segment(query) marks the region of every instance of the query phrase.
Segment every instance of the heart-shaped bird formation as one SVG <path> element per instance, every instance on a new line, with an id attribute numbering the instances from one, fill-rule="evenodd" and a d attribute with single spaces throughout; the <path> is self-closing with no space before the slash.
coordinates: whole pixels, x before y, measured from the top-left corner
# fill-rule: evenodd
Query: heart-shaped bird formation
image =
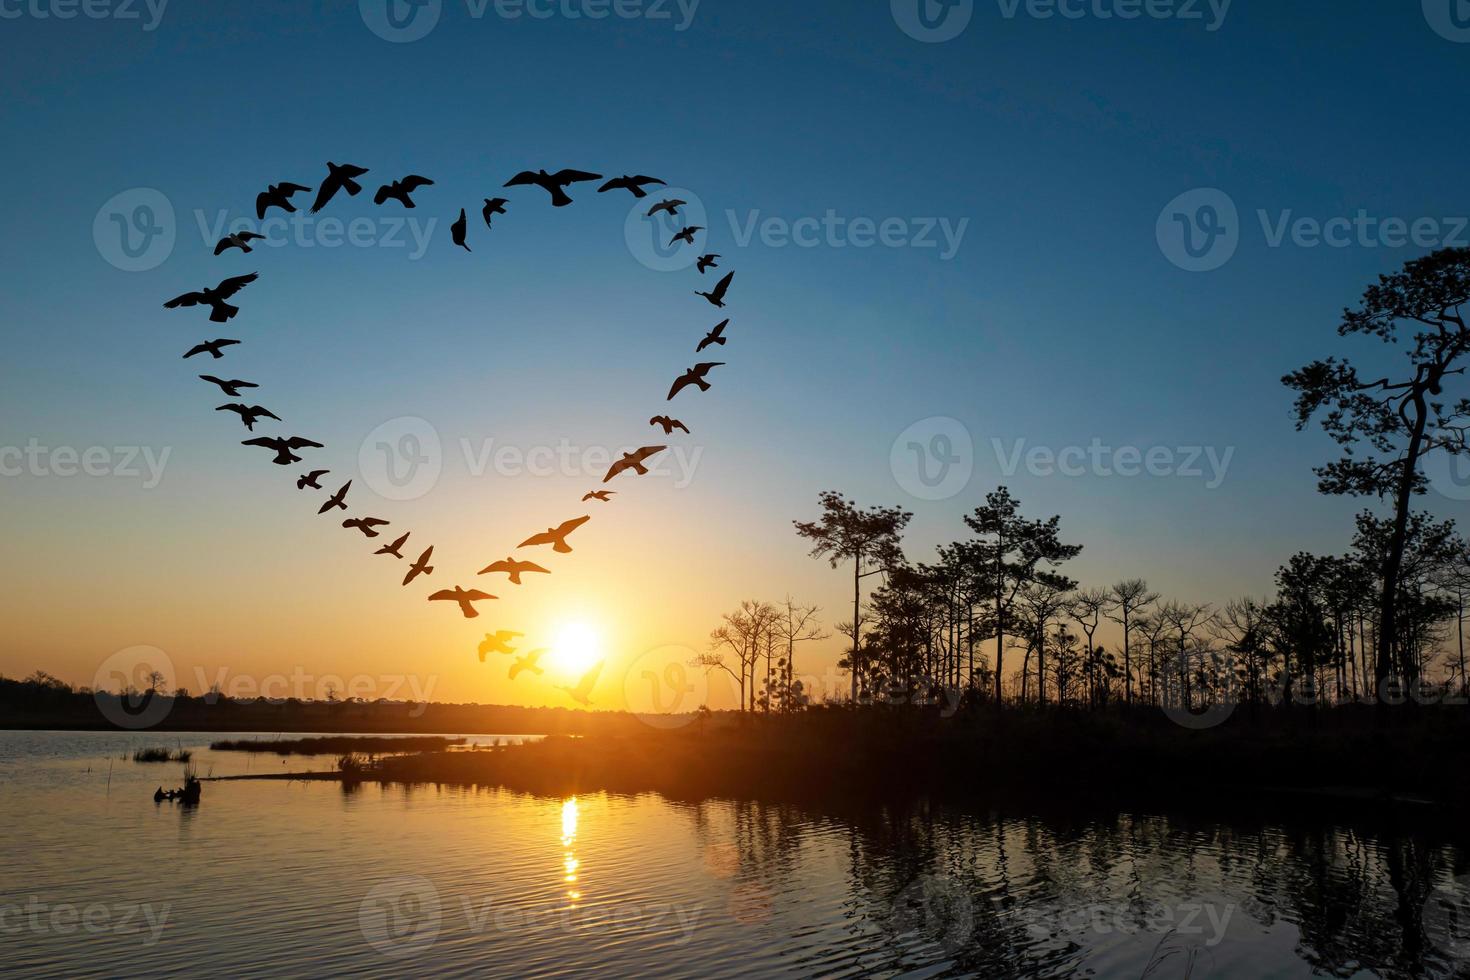
<path id="1" fill-rule="evenodd" d="M 215 286 L 183 294 L 163 304 L 167 309 L 208 306 L 212 323 L 227 323 L 241 311 L 229 301 L 259 278 L 257 273 L 225 278 Z M 600 174 L 570 169 L 549 173 L 545 170 L 519 172 L 504 187 L 538 186 L 550 195 L 552 207 L 562 208 L 574 203 L 567 190 L 576 183 L 603 180 Z M 649 460 L 669 447 L 655 444 L 625 454 L 609 468 L 600 487 L 585 494 L 580 502 L 608 503 L 617 492 L 604 487 L 622 474 L 647 475 Z M 381 537 L 390 521 L 370 516 L 352 516 L 347 502 L 353 481 L 349 480 L 327 495 L 317 514 L 347 513 L 342 528 L 358 531 L 370 540 Z M 328 174 L 320 185 L 310 211 L 317 214 L 342 191 L 353 197 L 363 190 L 357 179 L 370 172 L 363 167 L 327 162 Z M 297 435 L 261 436 L 243 440 L 242 445 L 269 449 L 277 466 L 290 466 L 304 461 L 297 451 L 326 448 L 323 444 Z M 402 587 L 434 573 L 432 545 L 413 558 L 404 550 L 412 533 L 407 531 L 372 554 L 409 562 Z M 573 552 L 568 537 L 592 518 L 583 514 L 522 540 L 517 549 L 547 547 L 559 555 Z M 435 182 L 415 173 L 381 186 L 372 199 L 378 207 L 394 202 L 409 210 L 417 207 L 411 195 Z M 312 191 L 307 185 L 282 181 L 256 196 L 256 217 L 263 221 L 271 207 L 294 214 L 293 195 Z M 429 602 L 455 602 L 465 618 L 477 618 L 476 603 L 498 599 L 494 594 L 457 585 L 428 594 Z M 550 568 L 511 556 L 482 568 L 478 575 L 506 574 L 508 585 L 521 586 L 524 575 L 550 574 Z M 725 362 L 699 362 L 675 379 L 666 397 L 669 402 L 691 385 L 702 391 L 711 388 L 707 375 Z M 643 175 L 626 175 L 605 181 L 598 193 L 626 190 L 636 199 L 648 198 L 647 187 L 668 185 L 663 180 Z M 283 422 L 267 408 L 241 401 L 220 405 L 216 410 L 236 413 L 249 432 L 263 419 Z M 489 653 L 515 655 L 513 643 L 525 634 L 500 629 L 486 635 L 477 652 L 482 663 Z M 214 247 L 216 257 L 235 249 L 246 255 L 252 251 L 251 242 L 265 236 L 242 230 L 225 236 Z M 206 353 L 219 360 L 240 340 L 221 338 L 198 343 L 182 356 L 187 359 Z M 227 398 L 242 399 L 242 390 L 259 388 L 258 383 L 203 374 L 200 379 L 218 386 Z M 575 687 L 563 688 L 574 700 L 586 705 L 602 667 L 600 662 Z M 721 309 L 735 273 L 727 272 L 711 290 L 694 292 Z M 493 218 L 507 213 L 508 198 L 486 198 L 481 213 L 487 231 L 493 230 Z M 450 229 L 453 243 L 469 252 L 469 221 L 463 207 Z M 314 468 L 296 478 L 297 490 L 328 490 L 321 480 L 331 471 Z M 727 318 L 707 332 L 696 347 L 696 355 L 715 345 L 725 346 Z M 680 420 L 663 414 L 648 421 L 666 436 L 691 431 Z M 533 650 L 509 668 L 512 681 L 522 671 L 542 672 L 536 661 L 544 651 Z M 655 203 L 645 217 L 652 218 L 661 213 L 676 217 L 687 202 L 673 198 Z M 668 246 L 693 247 L 701 227 L 689 226 L 674 235 Z M 718 254 L 705 254 L 696 261 L 699 275 L 718 267 Z"/>

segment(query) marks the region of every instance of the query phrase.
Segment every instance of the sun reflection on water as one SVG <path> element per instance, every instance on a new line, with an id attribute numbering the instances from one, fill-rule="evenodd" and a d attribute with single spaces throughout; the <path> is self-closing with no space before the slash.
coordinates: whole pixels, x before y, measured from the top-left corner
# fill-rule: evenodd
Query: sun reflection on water
<path id="1" fill-rule="evenodd" d="M 579 809 L 577 798 L 573 796 L 563 802 L 561 814 L 561 844 L 563 851 L 563 880 L 568 886 L 567 897 L 574 909 L 581 896 L 578 884 L 578 870 L 580 863 L 576 855 L 575 847 L 578 829 Z"/>

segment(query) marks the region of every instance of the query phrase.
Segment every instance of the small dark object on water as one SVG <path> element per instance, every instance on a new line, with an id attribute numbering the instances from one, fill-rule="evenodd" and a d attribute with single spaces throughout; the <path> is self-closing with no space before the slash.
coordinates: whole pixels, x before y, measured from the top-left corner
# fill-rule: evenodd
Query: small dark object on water
<path id="1" fill-rule="evenodd" d="M 190 775 L 182 788 L 174 790 L 164 791 L 160 785 L 154 795 L 155 803 L 166 801 L 178 801 L 188 805 L 195 805 L 199 802 L 202 788 L 201 781 Z"/>

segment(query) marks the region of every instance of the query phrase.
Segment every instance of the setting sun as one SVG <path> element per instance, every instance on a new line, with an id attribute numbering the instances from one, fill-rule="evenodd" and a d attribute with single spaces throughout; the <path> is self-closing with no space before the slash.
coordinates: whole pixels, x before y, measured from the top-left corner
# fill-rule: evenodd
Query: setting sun
<path id="1" fill-rule="evenodd" d="M 598 633 L 589 625 L 579 622 L 566 625 L 559 633 L 552 651 L 552 658 L 555 666 L 571 674 L 581 674 L 593 667 L 602 657 L 602 643 Z"/>

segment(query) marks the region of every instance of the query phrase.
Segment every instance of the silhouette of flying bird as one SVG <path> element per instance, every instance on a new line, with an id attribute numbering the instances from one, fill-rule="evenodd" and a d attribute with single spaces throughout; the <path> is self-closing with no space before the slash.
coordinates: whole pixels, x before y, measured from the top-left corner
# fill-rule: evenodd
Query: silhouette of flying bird
<path id="1" fill-rule="evenodd" d="M 377 555 L 390 555 L 400 560 L 404 557 L 401 550 L 411 535 L 411 531 L 403 535 L 393 542 L 378 549 L 374 554 Z"/>
<path id="2" fill-rule="evenodd" d="M 645 198 L 648 194 L 643 190 L 643 186 L 660 185 L 665 185 L 666 182 L 656 178 L 644 175 L 626 175 L 609 180 L 599 190 L 599 194 L 619 189 L 625 189 L 631 192 L 635 198 Z"/>
<path id="3" fill-rule="evenodd" d="M 590 695 L 599 677 L 606 660 L 599 662 L 592 668 L 584 674 L 575 687 L 569 687 L 558 685 L 558 689 L 565 691 L 571 698 L 584 706 L 591 706 Z"/>
<path id="4" fill-rule="evenodd" d="M 232 318 L 239 312 L 239 308 L 224 302 L 259 277 L 255 272 L 247 275 L 224 279 L 216 286 L 212 288 L 206 287 L 199 291 L 182 294 L 168 301 L 163 305 L 168 309 L 208 305 L 211 309 L 210 321 L 223 323 Z"/>
<path id="5" fill-rule="evenodd" d="M 696 349 L 696 353 L 700 353 L 708 347 L 712 345 L 717 345 L 724 346 L 726 343 L 726 339 L 723 335 L 723 331 L 730 321 L 727 318 L 710 331 L 700 342 Z"/>
<path id="6" fill-rule="evenodd" d="M 231 411 L 239 415 L 247 430 L 253 431 L 253 425 L 259 418 L 266 417 L 279 421 L 282 419 L 260 405 L 250 406 L 239 403 L 231 403 L 217 407 L 215 411 Z"/>
<path id="7" fill-rule="evenodd" d="M 248 231 L 242 231 L 227 236 L 219 240 L 214 249 L 214 255 L 218 256 L 230 248 L 238 248 L 245 253 L 250 254 L 253 250 L 248 243 L 253 240 L 262 240 L 266 236 Z"/>
<path id="8" fill-rule="evenodd" d="M 421 575 L 428 575 L 433 573 L 434 567 L 428 564 L 434 549 L 431 545 L 411 565 L 402 583 L 405 587 Z"/>
<path id="9" fill-rule="evenodd" d="M 451 231 L 453 242 L 468 251 L 472 251 L 466 243 L 467 223 L 467 216 L 465 211 L 462 207 L 457 220 L 451 226 Z"/>
<path id="10" fill-rule="evenodd" d="M 406 208 L 411 209 L 416 207 L 410 196 L 412 192 L 423 186 L 431 186 L 434 182 L 430 179 L 415 174 L 411 174 L 399 180 L 395 180 L 387 185 L 380 186 L 375 195 L 374 200 L 375 205 L 382 205 L 389 199 L 397 200 Z"/>
<path id="11" fill-rule="evenodd" d="M 297 483 L 298 490 L 304 490 L 308 488 L 320 490 L 323 489 L 318 480 L 331 471 L 324 469 L 312 471 L 305 475 L 298 478 Z"/>
<path id="12" fill-rule="evenodd" d="M 626 454 L 618 461 L 613 464 L 602 482 L 605 484 L 626 470 L 632 469 L 639 475 L 645 475 L 649 472 L 645 464 L 648 459 L 654 455 L 665 450 L 666 446 L 642 447 L 635 452 Z"/>
<path id="13" fill-rule="evenodd" d="M 585 502 L 595 499 L 603 503 L 610 502 L 610 497 L 616 493 L 611 491 L 599 490 L 601 491 L 592 491 L 584 495 L 581 502 Z"/>
<path id="14" fill-rule="evenodd" d="M 240 388 L 259 388 L 258 384 L 248 382 L 240 380 L 225 380 L 209 375 L 199 375 L 199 379 L 218 385 L 226 396 L 234 398 L 240 397 Z"/>
<path id="15" fill-rule="evenodd" d="M 696 295 L 704 296 L 713 306 L 723 308 L 725 304 L 724 299 L 734 277 L 734 272 L 730 272 L 718 283 L 712 292 L 696 291 Z"/>
<path id="16" fill-rule="evenodd" d="M 567 544 L 566 539 L 569 534 L 590 520 L 590 516 L 585 516 L 568 521 L 554 528 L 550 528 L 545 532 L 535 535 L 523 542 L 516 547 L 527 547 L 545 545 L 552 545 L 555 552 L 560 553 L 571 553 L 573 549 Z"/>
<path id="17" fill-rule="evenodd" d="M 342 527 L 360 530 L 367 538 L 375 538 L 380 535 L 376 528 L 389 525 L 390 521 L 369 517 L 363 518 L 352 518 L 343 522 Z"/>
<path id="18" fill-rule="evenodd" d="M 229 346 L 238 345 L 242 341 L 224 338 L 197 344 L 183 355 L 183 359 L 187 359 L 198 354 L 206 352 L 210 353 L 216 360 L 223 357 L 222 348 Z"/>
<path id="19" fill-rule="evenodd" d="M 663 428 L 665 435 L 671 435 L 676 428 L 688 434 L 689 430 L 686 425 L 679 420 L 666 416 L 657 416 L 649 420 L 651 426 L 660 426 Z"/>
<path id="20" fill-rule="evenodd" d="M 320 187 L 316 198 L 311 209 L 311 213 L 317 213 L 341 190 L 345 189 L 349 196 L 356 196 L 362 189 L 355 179 L 368 173 L 367 169 L 348 164 L 337 165 L 328 160 L 329 174 Z"/>
<path id="21" fill-rule="evenodd" d="M 502 198 L 489 198 L 484 200 L 484 207 L 481 212 L 488 229 L 492 226 L 492 217 L 496 214 L 505 214 L 506 210 L 505 205 L 509 203 L 508 199 Z"/>
<path id="22" fill-rule="evenodd" d="M 352 484 L 350 479 L 319 508 L 318 514 L 322 515 L 333 509 L 348 510 L 345 502 L 347 494 Z"/>
<path id="23" fill-rule="evenodd" d="M 291 182 L 282 183 L 269 185 L 268 190 L 257 195 L 256 204 L 257 219 L 264 219 L 266 211 L 271 207 L 277 207 L 289 213 L 293 213 L 297 210 L 289 198 L 297 192 L 309 192 L 312 188 Z"/>
<path id="24" fill-rule="evenodd" d="M 722 257 L 719 253 L 712 253 L 700 257 L 697 262 L 697 271 L 702 275 L 710 268 L 718 268 L 718 264 L 715 260 Z"/>
<path id="25" fill-rule="evenodd" d="M 516 561 L 512 556 L 502 561 L 498 561 L 481 570 L 478 574 L 507 573 L 512 584 L 518 585 L 522 584 L 520 575 L 528 573 L 539 573 L 550 574 L 549 570 L 534 563 Z"/>
<path id="26" fill-rule="evenodd" d="M 670 247 L 681 240 L 690 245 L 695 245 L 694 237 L 697 232 L 704 230 L 701 226 L 688 226 L 677 233 L 669 243 Z"/>
<path id="27" fill-rule="evenodd" d="M 496 599 L 497 597 L 478 590 L 466 590 L 461 587 L 456 587 L 451 590 L 442 590 L 429 596 L 429 601 L 453 601 L 458 603 L 465 618 L 476 618 L 479 614 L 472 603 L 479 601 Z"/>
<path id="28" fill-rule="evenodd" d="M 478 646 L 479 659 L 483 664 L 487 654 L 493 652 L 505 655 L 513 655 L 516 650 L 508 645 L 510 640 L 524 637 L 523 633 L 512 631 L 500 630 L 492 634 L 487 633 L 484 639 Z"/>
<path id="29" fill-rule="evenodd" d="M 280 438 L 266 437 L 259 437 L 254 439 L 243 441 L 241 445 L 258 446 L 274 450 L 277 454 L 273 462 L 279 465 L 287 465 L 301 461 L 301 457 L 294 455 L 294 450 L 305 448 L 325 448 L 322 444 L 299 437 Z"/>
<path id="30" fill-rule="evenodd" d="M 517 657 L 509 670 L 508 677 L 513 681 L 521 672 L 529 670 L 538 675 L 542 675 L 545 671 L 538 666 L 539 659 L 549 651 L 542 649 L 538 649 L 530 652 L 524 657 Z"/>
<path id="31" fill-rule="evenodd" d="M 573 183 L 598 180 L 602 179 L 602 175 L 573 169 L 564 169 L 550 175 L 546 170 L 542 169 L 536 172 L 524 171 L 511 178 L 504 187 L 532 185 L 540 187 L 550 194 L 553 206 L 562 207 L 572 204 L 572 200 L 564 190 Z"/>
<path id="32" fill-rule="evenodd" d="M 647 217 L 652 217 L 661 212 L 666 212 L 671 215 L 678 215 L 678 209 L 688 203 L 686 201 L 677 199 L 671 199 L 660 202 L 652 207 L 647 214 Z"/>
<path id="33" fill-rule="evenodd" d="M 681 390 L 690 385 L 696 385 L 702 391 L 708 391 L 711 386 L 704 378 L 714 367 L 723 366 L 725 362 L 703 362 L 697 364 L 674 382 L 670 390 L 667 400 L 672 400 Z"/>

